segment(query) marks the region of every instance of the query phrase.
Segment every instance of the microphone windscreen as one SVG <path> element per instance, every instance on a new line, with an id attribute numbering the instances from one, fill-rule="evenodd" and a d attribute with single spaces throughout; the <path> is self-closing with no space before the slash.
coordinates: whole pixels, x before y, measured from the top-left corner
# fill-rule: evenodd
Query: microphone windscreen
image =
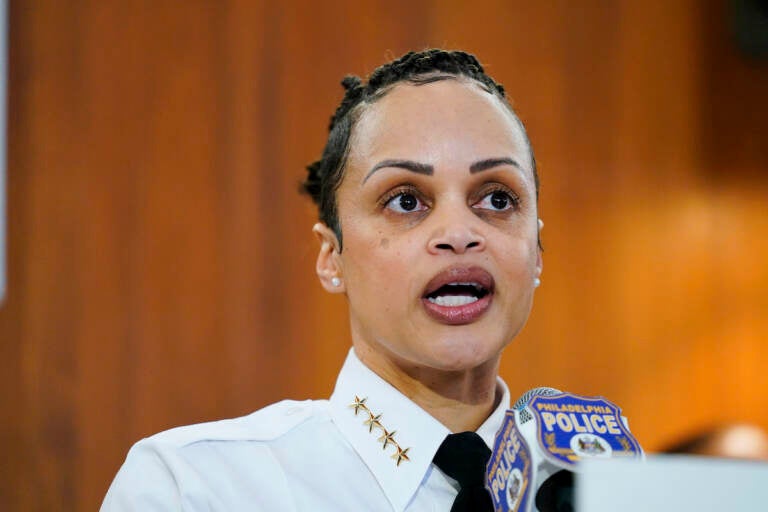
<path id="1" fill-rule="evenodd" d="M 536 387 L 538 388 L 533 388 L 525 392 L 515 403 L 512 407 L 513 409 L 520 410 L 524 408 L 530 401 L 533 397 L 538 396 L 550 396 L 562 393 L 562 392 L 556 389 L 549 387 Z"/>
<path id="2" fill-rule="evenodd" d="M 520 412 L 519 419 L 522 425 L 533 419 L 532 414 L 528 411 L 526 407 L 533 398 L 537 396 L 551 396 L 563 393 L 556 389 L 548 387 L 538 387 L 529 390 L 522 395 L 511 408 Z"/>

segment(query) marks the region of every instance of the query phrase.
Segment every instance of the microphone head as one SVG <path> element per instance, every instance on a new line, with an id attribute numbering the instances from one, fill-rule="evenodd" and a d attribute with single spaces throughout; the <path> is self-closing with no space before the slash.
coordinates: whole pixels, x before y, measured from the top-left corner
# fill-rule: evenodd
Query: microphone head
<path id="1" fill-rule="evenodd" d="M 642 459 L 644 455 L 641 447 L 629 430 L 618 406 L 601 397 L 579 396 L 548 387 L 537 387 L 526 392 L 514 403 L 498 433 L 486 475 L 486 484 L 497 512 L 573 512 L 573 472 L 579 472 L 578 461 L 587 458 L 624 457 Z"/>
<path id="2" fill-rule="evenodd" d="M 491 456 L 486 467 L 485 486 L 489 493 L 494 506 L 494 510 L 498 512 L 530 512 L 533 496 L 533 478 L 534 462 L 531 450 L 522 433 L 518 430 L 515 418 L 516 411 L 508 410 L 501 428 L 496 436 Z"/>
<path id="3" fill-rule="evenodd" d="M 513 409 L 518 410 L 524 409 L 527 404 L 536 396 L 550 396 L 562 393 L 562 391 L 549 387 L 543 387 L 539 387 L 533 388 L 527 391 L 516 401 L 512 407 Z"/>
<path id="4" fill-rule="evenodd" d="M 551 388 L 538 388 L 526 394 L 529 398 L 523 409 L 519 411 L 521 427 L 526 433 L 533 435 L 542 455 L 551 463 L 564 469 L 573 470 L 577 461 L 584 458 L 598 458 L 627 457 L 640 459 L 644 457 L 643 451 L 636 439 L 628 429 L 622 417 L 620 408 L 602 397 L 581 396 L 563 392 L 553 393 Z"/>
<path id="5" fill-rule="evenodd" d="M 556 389 L 548 387 L 538 387 L 529 390 L 522 395 L 515 403 L 512 407 L 512 409 L 519 411 L 519 420 L 521 424 L 527 423 L 529 421 L 533 418 L 532 414 L 525 408 L 533 398 L 537 396 L 551 396 L 563 393 Z"/>

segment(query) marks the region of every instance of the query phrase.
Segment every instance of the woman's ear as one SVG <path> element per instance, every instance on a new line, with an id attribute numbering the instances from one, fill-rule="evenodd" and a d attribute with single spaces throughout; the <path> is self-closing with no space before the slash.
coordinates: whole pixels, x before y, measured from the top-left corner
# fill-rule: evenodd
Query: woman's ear
<path id="1" fill-rule="evenodd" d="M 538 228 L 537 232 L 537 236 L 539 241 L 537 245 L 537 252 L 536 271 L 535 278 L 540 279 L 543 268 L 542 249 L 540 241 L 541 239 L 541 232 L 544 226 L 543 220 L 538 219 L 537 224 Z"/>
<path id="2" fill-rule="evenodd" d="M 342 265 L 340 259 L 340 244 L 335 232 L 322 222 L 318 222 L 313 226 L 312 231 L 320 242 L 320 246 L 316 263 L 316 273 L 321 283 L 325 290 L 331 293 L 341 293 L 345 291 L 345 286 L 343 278 Z"/>

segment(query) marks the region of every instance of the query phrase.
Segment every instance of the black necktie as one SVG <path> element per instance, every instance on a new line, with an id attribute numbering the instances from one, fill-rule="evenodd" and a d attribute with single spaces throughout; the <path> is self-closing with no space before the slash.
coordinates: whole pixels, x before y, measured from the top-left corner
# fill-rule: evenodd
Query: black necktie
<path id="1" fill-rule="evenodd" d="M 490 495 L 484 486 L 486 466 L 491 454 L 490 450 L 480 436 L 473 431 L 448 435 L 439 448 L 433 460 L 434 464 L 447 475 L 458 481 L 460 490 L 451 508 L 451 512 L 463 512 L 467 511 L 478 512 L 493 512 L 493 506 Z"/>

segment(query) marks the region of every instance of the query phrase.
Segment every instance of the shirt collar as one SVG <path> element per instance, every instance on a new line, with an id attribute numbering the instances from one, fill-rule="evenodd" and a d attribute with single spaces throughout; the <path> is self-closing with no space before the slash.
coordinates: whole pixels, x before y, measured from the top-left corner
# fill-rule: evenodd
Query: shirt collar
<path id="1" fill-rule="evenodd" d="M 331 413 L 334 422 L 371 471 L 396 511 L 402 512 L 413 497 L 428 471 L 435 453 L 446 436 L 451 433 L 446 427 L 363 364 L 351 349 L 339 375 L 334 392 L 330 399 Z M 477 431 L 492 450 L 496 433 L 500 427 L 510 403 L 509 390 L 499 377 L 498 384 L 503 392 L 499 405 Z M 397 464 L 397 453 L 401 453 L 401 462 Z"/>

